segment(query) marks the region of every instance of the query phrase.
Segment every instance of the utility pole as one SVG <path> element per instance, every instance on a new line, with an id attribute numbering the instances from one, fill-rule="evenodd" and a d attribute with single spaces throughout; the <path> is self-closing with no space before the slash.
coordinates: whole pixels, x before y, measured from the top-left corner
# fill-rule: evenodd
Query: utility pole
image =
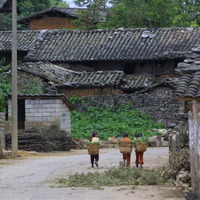
<path id="1" fill-rule="evenodd" d="M 12 154 L 11 154 L 13 158 L 19 157 L 18 156 L 18 108 L 17 89 L 17 0 L 12 0 Z"/>

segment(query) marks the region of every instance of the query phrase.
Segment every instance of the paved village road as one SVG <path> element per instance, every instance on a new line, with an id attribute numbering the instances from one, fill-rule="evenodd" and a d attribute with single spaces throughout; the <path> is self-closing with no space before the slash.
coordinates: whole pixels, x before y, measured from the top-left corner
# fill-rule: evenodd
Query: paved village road
<path id="1" fill-rule="evenodd" d="M 17 159 L 4 159 L 0 160 L 0 200 L 93 200 L 91 199 L 100 200 L 175 200 L 183 200 L 185 199 L 181 191 L 171 185 L 151 186 L 138 186 L 135 190 L 131 186 L 115 187 L 106 187 L 102 190 L 96 190 L 89 188 L 54 188 L 50 187 L 51 184 L 47 181 L 57 178 L 63 178 L 75 173 L 83 173 L 99 171 L 100 172 L 114 166 L 118 166 L 121 159 L 121 155 L 118 149 L 100 149 L 100 168 L 90 168 L 89 156 L 85 150 L 73 150 L 69 152 L 62 152 L 46 154 L 32 154 L 24 155 Z M 149 148 L 144 157 L 145 161 L 144 168 L 155 168 L 164 165 L 168 163 L 168 148 L 162 148 Z M 134 155 L 133 153 L 132 164 L 134 166 Z"/>

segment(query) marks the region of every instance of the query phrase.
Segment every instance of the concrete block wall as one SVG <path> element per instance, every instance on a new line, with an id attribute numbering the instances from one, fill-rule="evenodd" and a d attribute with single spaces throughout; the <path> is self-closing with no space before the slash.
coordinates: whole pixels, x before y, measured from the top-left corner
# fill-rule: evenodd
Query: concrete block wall
<path id="1" fill-rule="evenodd" d="M 27 124 L 31 124 L 36 121 L 38 125 L 39 122 L 43 123 L 48 122 L 46 123 L 51 122 L 60 124 L 60 128 L 70 133 L 71 131 L 71 117 L 70 110 L 64 102 L 60 99 L 26 99 L 25 102 L 25 120 Z M 10 121 L 12 116 L 11 110 L 11 101 L 9 101 L 8 106 L 8 117 Z"/>

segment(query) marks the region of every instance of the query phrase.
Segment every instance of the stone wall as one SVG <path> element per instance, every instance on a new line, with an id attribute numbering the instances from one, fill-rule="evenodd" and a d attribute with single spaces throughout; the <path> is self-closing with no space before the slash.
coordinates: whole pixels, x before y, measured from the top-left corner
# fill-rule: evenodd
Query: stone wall
<path id="1" fill-rule="evenodd" d="M 88 96 L 98 96 L 105 95 L 103 96 L 110 94 L 122 94 L 123 92 L 123 91 L 118 89 L 114 89 L 111 87 L 107 87 L 103 88 L 71 88 L 73 89 L 67 88 L 61 88 L 59 91 L 69 97 L 75 96 L 79 97 Z"/>
<path id="2" fill-rule="evenodd" d="M 200 114 L 197 108 L 197 106 L 199 103 L 193 101 L 193 111 L 189 113 L 189 137 L 190 155 L 191 170 L 192 186 L 194 194 L 197 196 L 197 199 L 200 199 L 200 167 L 199 163 L 200 159 Z"/>
<path id="3" fill-rule="evenodd" d="M 150 115 L 152 119 L 159 123 L 163 123 L 168 130 L 168 131 L 179 130 L 181 126 L 187 122 L 187 114 L 180 111 L 181 103 L 175 99 L 174 94 L 174 89 L 170 87 L 164 86 L 166 87 L 157 87 L 152 89 L 145 92 L 130 94 L 117 95 L 113 95 L 98 97 L 81 97 L 85 100 L 83 104 L 79 103 L 76 108 L 81 111 L 84 111 L 85 107 L 90 105 L 95 106 L 104 106 L 108 107 L 112 106 L 117 107 L 126 103 L 130 103 L 133 109 L 139 108 L 144 112 Z"/>

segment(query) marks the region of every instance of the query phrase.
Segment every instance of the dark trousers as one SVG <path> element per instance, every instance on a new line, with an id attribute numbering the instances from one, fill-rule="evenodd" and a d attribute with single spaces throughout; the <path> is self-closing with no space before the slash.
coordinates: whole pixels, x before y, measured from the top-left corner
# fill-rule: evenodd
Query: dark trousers
<path id="1" fill-rule="evenodd" d="M 99 159 L 99 155 L 92 155 L 90 156 L 91 160 L 91 165 L 94 166 L 94 161 L 97 161 L 98 163 Z"/>

